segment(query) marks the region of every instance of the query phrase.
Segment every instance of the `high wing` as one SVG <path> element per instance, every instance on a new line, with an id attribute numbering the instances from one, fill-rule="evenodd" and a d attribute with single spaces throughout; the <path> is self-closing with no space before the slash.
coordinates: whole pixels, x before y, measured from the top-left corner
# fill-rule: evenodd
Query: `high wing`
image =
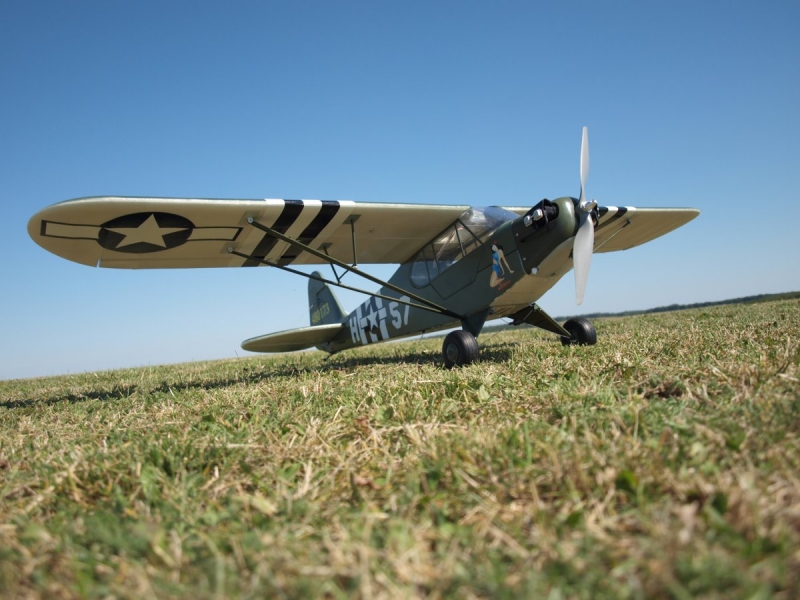
<path id="1" fill-rule="evenodd" d="M 646 208 L 624 207 L 600 207 L 600 216 L 595 230 L 594 247 L 594 252 L 600 253 L 626 250 L 650 241 L 668 233 L 692 220 L 701 213 L 698 209 L 690 208 Z"/>
<path id="2" fill-rule="evenodd" d="M 693 208 L 648 208 L 626 207 L 598 207 L 598 222 L 595 232 L 593 253 L 601 253 L 626 250 L 653 240 L 676 229 L 692 220 L 700 214 L 700 210 Z M 530 207 L 504 207 L 509 211 L 522 215 L 529 211 Z"/>
<path id="3" fill-rule="evenodd" d="M 471 207 L 444 205 L 364 203 L 345 200 L 333 201 L 266 199 L 260 200 L 91 197 L 66 201 L 47 207 L 32 217 L 28 225 L 29 235 L 42 247 L 59 256 L 86 265 L 119 268 L 245 267 L 261 265 L 265 261 L 280 265 L 323 264 L 324 260 L 276 239 L 248 223 L 251 219 L 342 262 L 370 264 L 403 262 Z M 594 252 L 609 252 L 631 248 L 661 236 L 691 220 L 700 212 L 695 209 L 600 207 L 595 237 Z M 530 207 L 508 207 L 518 215 L 526 214 Z"/>
<path id="4" fill-rule="evenodd" d="M 428 241 L 468 210 L 468 206 L 366 203 L 343 200 L 338 201 L 265 199 L 258 200 L 90 197 L 66 201 L 47 207 L 32 217 L 28 225 L 29 234 L 40 246 L 61 257 L 86 265 L 117 268 L 163 268 L 259 266 L 262 262 L 229 254 L 229 247 L 245 255 L 282 265 L 322 264 L 324 260 L 298 250 L 250 225 L 247 219 L 252 219 L 343 262 L 373 263 L 402 263 Z"/>

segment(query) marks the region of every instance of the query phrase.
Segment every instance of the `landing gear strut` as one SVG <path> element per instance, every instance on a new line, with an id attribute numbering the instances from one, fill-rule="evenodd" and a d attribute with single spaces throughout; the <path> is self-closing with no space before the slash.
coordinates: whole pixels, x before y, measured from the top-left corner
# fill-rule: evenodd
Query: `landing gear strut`
<path id="1" fill-rule="evenodd" d="M 597 336 L 595 328 L 591 322 L 587 319 L 578 317 L 567 321 L 562 325 L 570 334 L 570 338 L 562 336 L 561 341 L 562 345 L 594 345 L 597 341 Z"/>
<path id="2" fill-rule="evenodd" d="M 456 366 L 464 366 L 476 360 L 479 354 L 479 347 L 476 339 L 470 332 L 463 330 L 456 330 L 448 334 L 445 338 L 442 349 L 442 353 L 445 365 L 449 370 Z"/>

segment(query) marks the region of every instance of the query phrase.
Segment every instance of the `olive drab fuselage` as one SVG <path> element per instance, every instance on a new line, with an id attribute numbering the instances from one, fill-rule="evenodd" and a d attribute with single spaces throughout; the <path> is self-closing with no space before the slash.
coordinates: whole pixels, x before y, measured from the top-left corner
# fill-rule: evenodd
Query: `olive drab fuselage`
<path id="1" fill-rule="evenodd" d="M 537 275 L 541 263 L 576 234 L 575 199 L 565 197 L 552 202 L 543 200 L 525 215 L 505 222 L 487 236 L 480 245 L 424 285 L 415 284 L 412 275 L 416 253 L 399 267 L 389 282 L 400 288 L 412 290 L 421 297 L 447 307 L 453 312 L 465 316 L 460 322 L 451 317 L 406 304 L 372 296 L 344 318 L 345 326 L 338 336 L 320 348 L 329 352 L 336 352 L 356 346 L 461 326 L 477 337 L 486 320 L 505 316 L 497 305 L 499 300 L 524 279 Z M 380 294 L 405 301 L 409 298 L 387 288 L 381 288 Z M 526 218 L 537 208 L 546 208 L 543 218 L 536 221 Z"/>

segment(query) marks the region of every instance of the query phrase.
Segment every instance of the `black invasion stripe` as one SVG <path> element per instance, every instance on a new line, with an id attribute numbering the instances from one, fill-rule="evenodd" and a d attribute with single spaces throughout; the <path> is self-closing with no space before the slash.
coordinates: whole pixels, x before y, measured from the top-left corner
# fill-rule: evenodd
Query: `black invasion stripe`
<path id="1" fill-rule="evenodd" d="M 304 206 L 302 200 L 284 200 L 285 204 L 284 208 L 278 218 L 272 226 L 272 229 L 284 234 L 298 218 L 302 211 Z M 277 242 L 276 238 L 265 234 L 252 253 L 253 257 L 262 260 L 266 257 L 273 248 Z M 257 266 L 261 264 L 258 260 L 251 259 L 247 259 L 242 266 L 247 267 Z"/>
<path id="2" fill-rule="evenodd" d="M 620 218 L 627 213 L 628 209 L 624 207 L 620 207 L 614 215 L 606 221 L 599 225 L 597 229 L 599 230 L 604 228 Z"/>
<path id="3" fill-rule="evenodd" d="M 339 210 L 340 206 L 339 201 L 322 201 L 322 206 L 319 212 L 308 226 L 303 231 L 298 238 L 298 241 L 306 245 L 310 244 L 332 220 Z M 278 262 L 281 265 L 287 265 L 297 258 L 302 250 L 292 245 L 282 256 Z"/>

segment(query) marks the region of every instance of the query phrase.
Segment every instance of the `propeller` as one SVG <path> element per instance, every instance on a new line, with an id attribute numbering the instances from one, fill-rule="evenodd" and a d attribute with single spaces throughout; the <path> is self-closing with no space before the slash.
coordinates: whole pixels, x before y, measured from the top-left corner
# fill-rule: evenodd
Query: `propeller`
<path id="1" fill-rule="evenodd" d="M 576 302 L 579 306 L 583 301 L 591 263 L 594 243 L 594 224 L 590 214 L 597 204 L 595 200 L 587 201 L 585 194 L 586 181 L 588 177 L 589 167 L 588 128 L 583 126 L 581 149 L 580 172 L 580 196 L 577 208 L 579 220 L 579 227 L 573 245 L 573 257 L 576 291 Z"/>

